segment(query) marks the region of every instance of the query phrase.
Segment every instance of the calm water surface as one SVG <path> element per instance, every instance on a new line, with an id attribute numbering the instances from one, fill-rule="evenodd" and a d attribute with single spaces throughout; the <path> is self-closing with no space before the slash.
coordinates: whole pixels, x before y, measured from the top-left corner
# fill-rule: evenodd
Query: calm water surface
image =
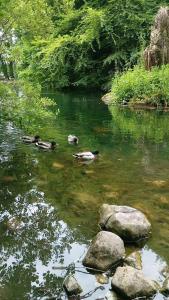
<path id="1" fill-rule="evenodd" d="M 56 100 L 60 112 L 53 122 L 46 123 L 45 128 L 38 123 L 37 132 L 42 138 L 50 140 L 55 139 L 60 145 L 54 152 L 41 151 L 34 146 L 22 144 L 20 136 L 26 133 L 14 127 L 12 123 L 0 122 L 0 220 L 1 224 L 0 229 L 1 238 L 0 243 L 0 299 L 5 300 L 40 299 L 45 300 L 55 296 L 65 299 L 65 295 L 61 291 L 63 278 L 70 272 L 74 273 L 83 288 L 83 295 L 100 286 L 95 274 L 87 274 L 81 263 L 82 258 L 91 240 L 98 231 L 99 206 L 103 203 L 107 203 L 123 205 L 130 205 L 143 211 L 152 223 L 153 229 L 152 237 L 141 250 L 144 274 L 160 282 L 164 281 L 163 270 L 169 260 L 169 128 L 169 113 L 165 112 L 130 111 L 126 109 L 109 108 L 100 101 L 100 95 L 73 92 L 71 93 L 56 93 L 47 95 Z M 101 154 L 98 159 L 90 164 L 80 164 L 73 159 L 72 153 L 82 150 L 99 150 Z M 88 300 L 102 299 L 110 287 L 110 280 L 108 285 L 104 285 L 104 290 L 99 289 L 88 297 Z M 67 145 L 67 135 L 72 133 L 79 136 L 80 142 L 78 146 Z M 9 223 L 11 218 L 18 228 L 13 232 Z M 159 294 L 154 298 L 157 300 L 166 299 Z M 134 249 L 127 249 L 128 253 Z"/>

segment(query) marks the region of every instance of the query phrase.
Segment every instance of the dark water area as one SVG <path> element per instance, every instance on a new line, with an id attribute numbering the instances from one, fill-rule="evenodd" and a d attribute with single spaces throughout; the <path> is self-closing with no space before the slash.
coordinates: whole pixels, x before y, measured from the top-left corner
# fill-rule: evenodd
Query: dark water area
<path id="1" fill-rule="evenodd" d="M 164 281 L 163 270 L 169 262 L 169 130 L 169 112 L 141 111 L 130 111 L 126 109 L 109 108 L 100 101 L 100 95 L 78 92 L 67 93 L 47 93 L 49 97 L 56 99 L 58 110 L 55 120 L 37 125 L 37 132 L 42 139 L 55 140 L 59 143 L 59 147 L 54 151 L 45 151 L 37 149 L 34 145 L 26 145 L 21 142 L 20 137 L 27 133 L 15 127 L 9 122 L 0 121 L 0 277 L 0 299 L 5 300 L 39 299 L 44 300 L 54 296 L 66 299 L 65 293 L 61 293 L 62 282 L 67 273 L 72 272 L 78 280 L 83 289 L 83 295 L 100 286 L 96 274 L 87 274 L 81 262 L 85 252 L 91 240 L 98 231 L 99 207 L 104 203 L 123 205 L 129 205 L 139 209 L 145 213 L 152 224 L 152 236 L 145 246 L 140 249 L 142 257 L 143 269 L 144 274 L 160 282 Z M 82 164 L 74 160 L 72 153 L 82 150 L 99 150 L 100 154 L 98 159 L 89 164 Z M 108 285 L 104 285 L 104 290 L 98 289 L 86 299 L 93 300 L 103 298 L 110 287 L 111 278 Z M 76 134 L 79 138 L 79 145 L 75 146 L 67 144 L 67 134 Z M 166 299 L 163 295 L 157 294 L 155 300 Z M 135 248 L 127 248 L 128 253 L 132 252 Z"/>

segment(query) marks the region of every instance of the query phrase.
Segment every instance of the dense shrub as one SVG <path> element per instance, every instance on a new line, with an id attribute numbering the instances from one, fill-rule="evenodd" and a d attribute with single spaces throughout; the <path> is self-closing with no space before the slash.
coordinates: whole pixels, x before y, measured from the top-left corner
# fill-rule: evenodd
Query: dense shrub
<path id="1" fill-rule="evenodd" d="M 145 70 L 143 67 L 137 66 L 133 69 L 127 71 L 121 75 L 117 75 L 113 80 L 112 87 L 112 103 L 120 103 L 126 101 L 132 104 L 137 103 L 147 104 L 151 104 L 156 106 L 163 105 L 167 106 L 169 103 L 169 65 L 165 65 L 160 68 L 156 67 L 149 71 Z"/>

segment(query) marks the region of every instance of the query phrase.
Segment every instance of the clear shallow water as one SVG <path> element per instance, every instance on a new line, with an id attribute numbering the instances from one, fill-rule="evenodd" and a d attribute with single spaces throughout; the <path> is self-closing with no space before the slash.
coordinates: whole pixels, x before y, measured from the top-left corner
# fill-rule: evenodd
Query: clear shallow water
<path id="1" fill-rule="evenodd" d="M 37 131 L 43 139 L 55 139 L 59 144 L 59 148 L 52 152 L 41 151 L 32 145 L 25 145 L 19 140 L 23 132 L 17 129 L 10 123 L 0 122 L 0 220 L 1 224 L 0 229 L 1 238 L 0 247 L 0 296 L 2 300 L 17 299 L 48 299 L 53 295 L 57 296 L 68 267 L 68 271 L 72 270 L 82 286 L 85 294 L 99 286 L 95 275 L 85 274 L 85 269 L 81 266 L 81 261 L 90 241 L 98 231 L 98 210 L 102 203 L 109 203 L 123 205 L 129 205 L 141 209 L 148 217 L 152 223 L 153 229 L 152 237 L 145 246 L 141 249 L 144 273 L 151 278 L 162 282 L 164 278 L 162 272 L 169 260 L 169 213 L 169 114 L 165 112 L 130 111 L 123 109 L 112 108 L 111 110 L 99 100 L 101 95 L 71 92 L 73 93 L 63 93 L 47 94 L 58 102 L 59 113 L 55 121 L 37 126 Z M 82 165 L 73 159 L 72 152 L 91 149 L 100 151 L 100 158 L 88 165 Z M 87 299 L 91 300 L 103 298 L 110 286 L 110 280 L 103 291 L 99 289 Z M 70 132 L 79 136 L 80 142 L 78 146 L 67 145 L 67 136 Z M 8 220 L 13 217 L 19 228 L 14 232 L 10 230 Z M 164 299 L 163 295 L 156 295 L 156 300 Z M 134 249 L 127 249 L 128 253 Z M 61 298 L 65 299 L 64 293 Z"/>

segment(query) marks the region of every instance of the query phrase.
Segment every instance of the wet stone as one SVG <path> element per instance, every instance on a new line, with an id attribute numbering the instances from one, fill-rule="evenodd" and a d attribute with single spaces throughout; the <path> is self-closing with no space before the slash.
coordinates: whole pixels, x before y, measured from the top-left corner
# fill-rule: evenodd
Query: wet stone
<path id="1" fill-rule="evenodd" d="M 97 282 L 101 284 L 108 284 L 109 280 L 108 276 L 105 274 L 97 274 L 96 277 Z"/>
<path id="2" fill-rule="evenodd" d="M 70 296 L 77 295 L 81 293 L 82 292 L 82 288 L 81 287 L 73 275 L 70 275 L 66 277 L 63 283 L 63 287 L 65 288 L 66 293 Z"/>
<path id="3" fill-rule="evenodd" d="M 118 267 L 112 279 L 112 288 L 118 293 L 130 299 L 132 299 L 138 297 L 149 297 L 155 294 L 156 294 L 158 287 L 157 283 L 145 277 L 143 273 L 141 271 L 129 266 L 125 266 L 127 267 Z"/>
<path id="4" fill-rule="evenodd" d="M 19 220 L 15 217 L 13 217 L 9 219 L 6 224 L 7 228 L 9 231 L 14 232 L 20 230 L 23 226 L 24 224 Z"/>
<path id="5" fill-rule="evenodd" d="M 121 238 L 115 234 L 111 233 L 112 232 L 100 231 L 91 243 L 86 255 L 83 260 L 83 264 L 87 267 L 93 268 L 96 269 L 103 271 L 107 271 L 109 269 L 114 265 L 119 263 L 123 259 L 125 255 L 125 251 L 124 244 Z"/>
<path id="6" fill-rule="evenodd" d="M 135 251 L 125 258 L 124 263 L 125 261 L 125 265 L 128 265 L 137 269 L 140 270 L 142 269 L 142 264 L 141 253 L 139 251 Z"/>
<path id="7" fill-rule="evenodd" d="M 117 294 L 113 291 L 108 291 L 107 294 L 106 294 L 104 299 L 107 300 L 118 300 Z"/>
<path id="8" fill-rule="evenodd" d="M 113 205 L 103 204 L 100 211 L 100 219 L 99 224 L 102 229 L 106 229 L 108 231 L 114 232 L 127 242 L 136 242 L 140 240 L 148 237 L 151 231 L 151 225 L 144 214 L 140 211 L 134 208 L 127 206 L 123 206 Z"/>

